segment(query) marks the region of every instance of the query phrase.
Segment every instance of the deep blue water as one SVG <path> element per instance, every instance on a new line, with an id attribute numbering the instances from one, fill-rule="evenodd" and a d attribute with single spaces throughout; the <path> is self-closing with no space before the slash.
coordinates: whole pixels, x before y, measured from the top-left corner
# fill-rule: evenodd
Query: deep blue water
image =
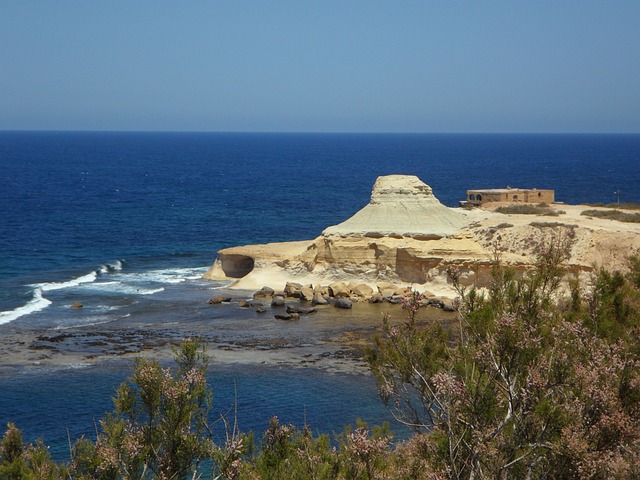
<path id="1" fill-rule="evenodd" d="M 315 238 L 325 228 L 348 218 L 367 203 L 376 177 L 392 173 L 413 174 L 421 178 L 444 204 L 454 207 L 468 189 L 514 186 L 556 189 L 556 200 L 572 203 L 617 201 L 616 190 L 622 201 L 640 202 L 640 135 L 511 135 L 134 133 L 0 132 L 0 337 L 5 329 L 55 328 L 134 321 L 156 314 L 185 322 L 200 318 L 191 305 L 209 295 L 212 285 L 198 280 L 219 249 L 232 245 Z M 242 378 L 241 396 L 257 403 L 245 412 L 246 427 L 259 429 L 272 414 L 286 415 L 300 425 L 301 405 L 308 407 L 310 423 L 325 431 L 341 429 L 343 424 L 355 420 L 350 407 L 375 410 L 370 417 L 378 419 L 385 417 L 370 379 L 317 373 L 284 374 L 277 369 L 236 369 L 213 383 L 228 389 L 232 378 Z M 45 372 L 35 369 L 0 381 L 0 422 L 15 418 L 29 435 L 66 440 L 66 431 L 59 435 L 62 424 L 73 432 L 92 432 L 94 420 L 110 407 L 109 396 L 125 372 L 92 369 Z M 64 417 L 42 418 L 43 412 L 63 412 L 70 399 L 79 404 L 75 423 L 68 424 Z M 89 379 L 94 388 L 78 397 L 78 387 Z M 81 312 L 70 310 L 69 305 L 80 298 L 86 306 Z M 306 391 L 319 393 L 300 398 Z"/>
<path id="2" fill-rule="evenodd" d="M 237 411 L 238 428 L 244 432 L 254 431 L 258 443 L 271 417 L 278 416 L 280 423 L 291 423 L 300 428 L 308 421 L 314 433 L 340 434 L 346 424 L 354 425 L 357 419 L 367 421 L 370 425 L 379 424 L 390 419 L 383 407 L 375 399 L 375 384 L 369 376 L 340 373 L 329 373 L 308 369 L 290 369 L 260 366 L 249 369 L 237 367 L 222 367 L 211 366 L 207 380 L 213 391 L 213 406 L 209 416 L 216 443 L 224 444 L 225 433 L 223 424 L 219 421 L 222 414 L 233 425 L 235 411 Z M 68 437 L 73 440 L 84 436 L 95 439 L 96 426 L 105 413 L 113 409 L 112 398 L 118 385 L 132 372 L 128 368 L 90 368 L 79 370 L 62 370 L 43 375 L 34 372 L 21 374 L 12 378 L 0 378 L 0 422 L 2 434 L 8 420 L 23 429 L 26 441 L 34 441 L 42 435 L 56 459 L 69 460 Z M 396 433 L 406 436 L 406 431 L 394 426 Z M 25 401 L 32 406 L 26 408 Z"/>

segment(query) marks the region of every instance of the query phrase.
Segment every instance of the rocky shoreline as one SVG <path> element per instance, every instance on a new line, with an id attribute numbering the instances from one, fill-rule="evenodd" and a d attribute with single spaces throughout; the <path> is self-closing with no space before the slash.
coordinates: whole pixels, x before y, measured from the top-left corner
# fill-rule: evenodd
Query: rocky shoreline
<path id="1" fill-rule="evenodd" d="M 367 370 L 363 357 L 363 347 L 371 342 L 374 336 L 380 333 L 381 317 L 387 312 L 394 320 L 403 321 L 404 312 L 399 305 L 355 302 L 350 310 L 341 310 L 329 304 L 315 306 L 312 311 L 306 310 L 299 298 L 287 297 L 283 307 L 265 306 L 275 315 L 299 312 L 299 321 L 285 321 L 256 313 L 242 306 L 242 302 L 253 303 L 237 293 L 226 302 L 209 306 L 211 311 L 219 312 L 225 319 L 225 323 L 231 330 L 238 314 L 254 319 L 253 326 L 239 334 L 228 334 L 218 327 L 220 321 L 205 317 L 197 321 L 148 324 L 120 321 L 102 325 L 59 329 L 29 329 L 5 326 L 0 341 L 0 358 L 6 359 L 0 364 L 0 375 L 11 375 L 24 371 L 71 368 L 106 365 L 130 365 L 134 357 L 152 358 L 169 363 L 173 357 L 172 350 L 186 338 L 199 337 L 206 343 L 213 364 L 259 364 L 292 367 L 312 366 L 333 371 L 362 372 Z M 455 315 L 436 308 L 424 309 L 423 319 L 449 322 Z"/>

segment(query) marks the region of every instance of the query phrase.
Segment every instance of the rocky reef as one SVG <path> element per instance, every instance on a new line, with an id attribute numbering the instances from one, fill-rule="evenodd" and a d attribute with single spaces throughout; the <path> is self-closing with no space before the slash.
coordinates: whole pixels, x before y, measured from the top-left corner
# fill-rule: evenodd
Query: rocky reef
<path id="1" fill-rule="evenodd" d="M 447 272 L 451 269 L 458 271 L 462 284 L 486 287 L 490 281 L 491 263 L 498 253 L 502 262 L 518 270 L 529 270 L 535 263 L 541 245 L 556 243 L 566 247 L 568 272 L 576 276 L 587 275 L 594 267 L 623 268 L 629 255 L 640 253 L 640 224 L 624 224 L 617 221 L 580 215 L 588 206 L 546 205 L 540 207 L 537 215 L 514 213 L 500 213 L 493 210 L 497 205 L 487 205 L 480 209 L 467 210 L 446 207 L 434 196 L 430 187 L 414 176 L 391 175 L 377 178 L 369 204 L 344 222 L 326 228 L 320 236 L 313 240 L 233 247 L 220 250 L 214 263 L 203 278 L 233 281 L 232 288 L 258 289 L 265 285 L 283 285 L 287 282 L 315 285 L 328 285 L 338 282 L 365 284 L 374 288 L 381 282 L 388 282 L 421 290 L 427 289 L 439 296 L 452 296 L 454 292 L 449 284 Z"/>

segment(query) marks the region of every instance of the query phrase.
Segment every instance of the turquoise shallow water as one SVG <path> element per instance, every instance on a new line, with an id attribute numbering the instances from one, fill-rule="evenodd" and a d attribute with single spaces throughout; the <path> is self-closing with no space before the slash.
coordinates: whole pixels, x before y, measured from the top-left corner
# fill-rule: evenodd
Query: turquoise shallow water
<path id="1" fill-rule="evenodd" d="M 17 332 L 56 335 L 73 326 L 92 332 L 153 328 L 177 337 L 203 331 L 220 342 L 278 338 L 283 327 L 235 310 L 212 310 L 204 305 L 219 285 L 199 280 L 219 249 L 233 245 L 314 238 L 326 227 L 348 218 L 367 203 L 376 176 L 397 173 L 416 175 L 431 186 L 441 202 L 454 207 L 468 188 L 531 187 L 556 189 L 556 199 L 568 203 L 617 201 L 640 201 L 640 135 L 417 135 L 148 133 L 0 132 L 0 340 Z M 338 431 L 358 415 L 377 421 L 387 418 L 370 378 L 309 369 L 237 365 L 212 373 L 219 407 L 228 408 L 234 378 L 239 386 L 242 428 L 261 430 L 271 414 L 301 424 L 306 410 L 309 423 L 322 432 Z M 0 422 L 15 420 L 31 439 L 42 435 L 58 455 L 65 456 L 66 432 L 92 434 L 94 421 L 110 408 L 110 396 L 127 371 L 108 368 L 71 368 L 50 370 L 32 365 L 0 378 Z M 305 333 L 314 328 L 316 340 L 334 334 L 331 322 L 325 318 L 322 322 L 293 325 L 283 334 L 293 342 L 305 342 Z M 75 343 L 76 353 L 91 352 L 88 343 Z M 86 305 L 80 310 L 69 308 L 75 300 Z M 9 353 L 0 361 L 1 365 L 13 363 Z"/>

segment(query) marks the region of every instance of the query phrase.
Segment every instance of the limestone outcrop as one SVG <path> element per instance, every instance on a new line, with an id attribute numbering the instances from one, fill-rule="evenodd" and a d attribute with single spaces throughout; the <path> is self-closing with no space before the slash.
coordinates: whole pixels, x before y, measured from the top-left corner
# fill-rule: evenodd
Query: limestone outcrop
<path id="1" fill-rule="evenodd" d="M 380 238 L 385 236 L 414 238 L 424 240 L 441 238 L 455 233 L 469 223 L 467 212 L 446 207 L 434 196 L 431 188 L 415 176 L 399 175 L 390 175 L 377 178 L 373 188 L 370 203 L 347 220 L 337 225 L 329 227 L 323 231 L 323 236 L 362 236 L 372 238 Z"/>
<path id="2" fill-rule="evenodd" d="M 489 283 L 492 258 L 499 251 L 503 262 L 519 270 L 532 268 L 541 243 L 566 242 L 569 255 L 567 264 L 574 275 L 586 274 L 596 266 L 623 268 L 629 255 L 640 253 L 640 224 L 626 224 L 613 220 L 586 217 L 580 214 L 590 206 L 552 205 L 547 207 L 549 216 L 504 214 L 484 209 L 464 210 L 441 205 L 429 187 L 414 176 L 393 175 L 379 178 L 374 186 L 370 203 L 348 220 L 328 228 L 315 240 L 234 247 L 222 250 L 203 278 L 232 281 L 232 288 L 255 290 L 265 285 L 283 285 L 296 283 L 305 287 L 304 297 L 321 298 L 316 289 L 321 285 L 327 286 L 341 282 L 346 286 L 365 285 L 379 292 L 378 283 L 382 282 L 428 290 L 438 296 L 450 297 L 454 294 L 448 282 L 447 270 L 458 270 L 462 284 L 484 287 Z"/>

